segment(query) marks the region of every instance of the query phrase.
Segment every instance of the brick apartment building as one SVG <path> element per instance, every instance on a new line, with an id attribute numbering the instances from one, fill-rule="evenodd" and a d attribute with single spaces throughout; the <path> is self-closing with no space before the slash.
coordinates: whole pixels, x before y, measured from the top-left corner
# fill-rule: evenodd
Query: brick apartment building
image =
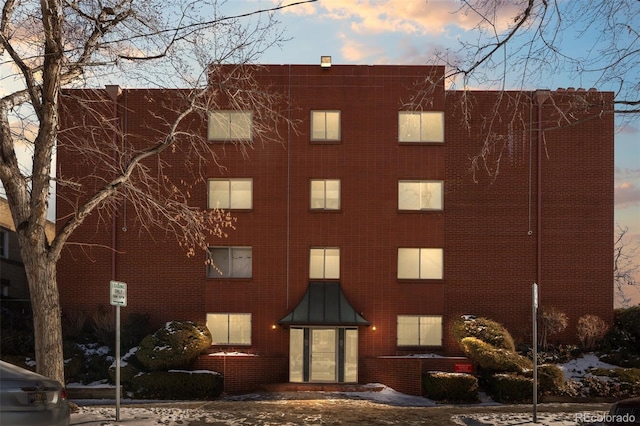
<path id="1" fill-rule="evenodd" d="M 210 355 L 201 357 L 194 366 L 224 372 L 226 391 L 252 390 L 264 383 L 384 383 L 406 393 L 420 394 L 420 369 L 452 368 L 460 351 L 448 332 L 452 322 L 462 314 L 486 316 L 504 324 L 519 341 L 531 341 L 532 283 L 539 283 L 539 305 L 556 307 L 570 316 L 570 327 L 558 339 L 574 343 L 577 318 L 592 313 L 611 323 L 613 312 L 613 139 L 612 93 L 578 89 L 527 92 L 447 91 L 441 82 L 417 108 L 407 109 L 405 101 L 414 98 L 426 76 L 436 82 L 445 75 L 443 66 L 364 66 L 326 65 L 267 65 L 254 70 L 258 82 L 289 97 L 291 119 L 302 122 L 295 132 L 285 125 L 277 130 L 282 142 L 255 146 L 246 156 L 227 141 L 232 138 L 251 143 L 251 111 L 210 110 L 208 122 L 192 123 L 197 132 L 219 146 L 221 167 L 208 165 L 206 179 L 190 188 L 192 204 L 203 209 L 217 205 L 231 210 L 238 223 L 226 239 L 211 239 L 209 251 L 190 256 L 162 229 L 153 230 L 153 237 L 137 228 L 134 214 L 121 204 L 113 221 L 106 210 L 89 218 L 73 238 L 89 245 L 70 245 L 57 267 L 63 312 L 95 310 L 98 305 L 107 305 L 110 279 L 128 283 L 128 304 L 122 314 L 147 313 L 156 327 L 171 319 L 206 322 L 215 340 Z M 77 113 L 74 97 L 92 98 L 112 115 L 129 140 L 114 143 L 140 143 L 153 128 L 162 126 L 163 105 L 178 91 L 111 88 L 107 90 L 69 90 L 62 95 L 61 138 L 88 137 L 78 125 L 92 119 Z M 65 153 L 63 142 L 57 155 L 60 176 L 83 175 L 92 165 Z M 482 161 L 474 174 L 472 157 L 480 152 L 485 140 L 496 142 L 486 161 L 498 177 L 486 173 Z M 183 153 L 162 154 L 174 179 L 180 177 Z M 64 187 L 58 187 L 58 225 L 70 212 Z M 206 265 L 207 258 L 213 259 L 219 270 Z"/>

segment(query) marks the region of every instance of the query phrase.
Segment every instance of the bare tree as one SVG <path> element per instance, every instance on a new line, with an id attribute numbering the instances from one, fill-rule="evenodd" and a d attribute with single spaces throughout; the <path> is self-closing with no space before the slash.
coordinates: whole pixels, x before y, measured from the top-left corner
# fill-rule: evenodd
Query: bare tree
<path id="1" fill-rule="evenodd" d="M 519 92 L 548 87 L 554 76 L 561 75 L 574 83 L 568 86 L 592 88 L 614 92 L 614 100 L 593 108 L 592 101 L 576 92 L 571 111 L 556 105 L 557 126 L 571 126 L 596 114 L 618 114 L 620 122 L 640 114 L 640 75 L 637 71 L 640 59 L 640 3 L 636 0 L 604 0 L 596 4 L 579 1 L 565 2 L 542 0 L 516 0 L 507 2 L 492 0 L 464 0 L 456 13 L 468 15 L 468 22 L 478 22 L 472 30 L 467 32 L 457 47 L 435 52 L 430 62 L 443 64 L 447 68 L 443 79 L 453 88 L 463 89 L 465 93 L 460 100 L 464 126 L 473 112 L 473 95 L 470 89 L 476 87 L 500 91 L 504 94 L 497 99 L 495 110 L 506 104 L 516 105 L 521 94 L 508 94 L 507 88 Z M 470 153 L 472 171 L 483 170 L 494 177 L 499 173 L 501 153 L 505 150 L 507 139 L 491 133 L 492 121 L 509 122 L 516 126 L 521 118 L 515 113 L 509 117 L 496 113 L 487 119 L 484 143 L 476 153 Z M 419 109 L 442 82 L 427 77 L 412 99 L 408 103 Z M 591 114 L 572 114 L 577 107 L 585 111 L 591 109 Z"/>
<path id="2" fill-rule="evenodd" d="M 614 276 L 615 294 L 616 300 L 620 306 L 625 307 L 629 306 L 631 299 L 627 296 L 626 291 L 630 286 L 640 287 L 640 283 L 637 279 L 640 267 L 633 262 L 640 252 L 640 242 L 628 239 L 628 227 L 624 227 L 618 226 L 614 241 Z"/>
<path id="3" fill-rule="evenodd" d="M 197 179 L 200 167 L 208 161 L 216 161 L 215 153 L 202 136 L 190 131 L 189 120 L 202 115 L 220 102 L 256 113 L 254 140 L 265 141 L 276 138 L 268 129 L 288 117 L 273 107 L 281 104 L 278 95 L 262 88 L 258 90 L 250 74 L 244 71 L 243 64 L 252 63 L 265 49 L 284 42 L 275 13 L 280 9 L 315 0 L 308 0 L 234 16 L 224 16 L 217 1 L 53 0 L 5 0 L 0 20 L 0 82 L 5 90 L 0 95 L 0 176 L 12 214 L 29 284 L 34 318 L 37 369 L 41 374 L 64 382 L 60 309 L 55 267 L 66 242 L 89 215 L 98 214 L 106 221 L 116 205 L 125 199 L 134 209 L 143 228 L 161 225 L 175 234 L 187 250 L 203 245 L 207 234 L 222 235 L 234 222 L 228 214 L 219 210 L 203 211 L 188 206 L 188 189 L 164 174 L 163 152 L 179 149 L 194 153 L 191 169 Z M 183 85 L 181 101 L 165 105 L 164 124 L 147 143 L 129 146 L 126 150 L 93 136 L 101 132 L 123 136 L 105 100 L 116 91 L 93 90 L 80 102 L 62 88 L 100 84 L 121 77 L 159 88 Z M 60 220 L 56 237 L 48 242 L 45 233 L 49 197 L 53 180 L 52 159 L 56 148 L 79 155 L 93 166 L 91 176 L 69 179 L 58 175 L 57 183 L 74 189 L 66 202 L 74 207 L 72 213 Z M 102 124 L 87 130 L 82 141 L 68 138 L 59 129 L 60 105 L 64 97 L 94 123 Z M 23 146 L 32 152 L 31 167 L 22 168 L 16 151 Z M 219 67 L 225 63 L 238 64 L 233 67 Z"/>

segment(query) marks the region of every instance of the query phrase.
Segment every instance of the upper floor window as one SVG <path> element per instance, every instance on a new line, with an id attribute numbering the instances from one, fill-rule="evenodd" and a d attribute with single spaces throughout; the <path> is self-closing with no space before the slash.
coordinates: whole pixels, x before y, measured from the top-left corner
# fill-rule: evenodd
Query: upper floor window
<path id="1" fill-rule="evenodd" d="M 440 248 L 399 248 L 397 265 L 398 269 L 397 273 L 398 279 L 443 279 L 443 250 Z"/>
<path id="2" fill-rule="evenodd" d="M 319 179 L 315 179 L 310 181 L 310 196 L 311 202 L 310 209 L 327 210 L 340 210 L 340 180 Z"/>
<path id="3" fill-rule="evenodd" d="M 340 275 L 340 248 L 311 248 L 310 253 L 310 258 L 309 279 L 339 279 Z"/>
<path id="4" fill-rule="evenodd" d="M 3 229 L 0 229 L 0 258 L 7 258 L 9 257 L 8 236 L 8 232 Z"/>
<path id="5" fill-rule="evenodd" d="M 442 316 L 401 315 L 397 316 L 397 346 L 442 346 Z"/>
<path id="6" fill-rule="evenodd" d="M 216 141 L 252 141 L 252 112 L 248 111 L 238 111 L 222 110 L 220 111 L 213 111 L 209 113 L 208 134 L 208 139 Z"/>
<path id="7" fill-rule="evenodd" d="M 422 112 L 418 111 L 400 111 L 398 123 L 399 129 L 399 142 L 436 142 L 440 143 L 444 142 L 444 113 L 435 111 Z"/>
<path id="8" fill-rule="evenodd" d="M 212 345 L 227 345 L 231 344 L 240 345 L 251 345 L 251 336 L 252 318 L 250 313 L 208 313 L 206 319 L 206 325 L 212 336 Z"/>
<path id="9" fill-rule="evenodd" d="M 311 141 L 341 141 L 340 122 L 340 111 L 311 111 Z"/>
<path id="10" fill-rule="evenodd" d="M 237 209 L 252 209 L 252 179 L 210 179 L 208 182 L 208 208 Z"/>
<path id="11" fill-rule="evenodd" d="M 252 247 L 210 247 L 208 251 L 209 261 L 207 267 L 207 276 L 210 278 L 248 278 L 252 277 Z"/>
<path id="12" fill-rule="evenodd" d="M 398 210 L 443 210 L 443 181 L 407 181 L 398 181 Z"/>

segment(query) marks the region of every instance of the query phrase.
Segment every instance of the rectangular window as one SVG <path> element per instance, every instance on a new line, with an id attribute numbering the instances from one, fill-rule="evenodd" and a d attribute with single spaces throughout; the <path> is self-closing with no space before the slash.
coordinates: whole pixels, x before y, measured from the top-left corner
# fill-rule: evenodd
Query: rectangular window
<path id="1" fill-rule="evenodd" d="M 443 181 L 398 181 L 398 210 L 443 210 Z"/>
<path id="2" fill-rule="evenodd" d="M 237 345 L 251 345 L 251 335 L 252 319 L 251 314 L 214 313 L 208 313 L 206 319 L 206 324 L 212 336 L 212 345 L 226 345 L 230 344 Z"/>
<path id="3" fill-rule="evenodd" d="M 208 134 L 208 139 L 215 141 L 252 141 L 252 112 L 248 111 L 214 111 L 209 113 Z"/>
<path id="4" fill-rule="evenodd" d="M 439 248 L 398 248 L 398 271 L 397 273 L 398 279 L 443 279 L 443 250 Z"/>
<path id="5" fill-rule="evenodd" d="M 208 208 L 237 209 L 252 209 L 252 179 L 210 179 L 208 182 Z"/>
<path id="6" fill-rule="evenodd" d="M 328 210 L 340 210 L 340 180 L 311 180 L 311 185 L 310 189 L 311 209 Z"/>
<path id="7" fill-rule="evenodd" d="M 7 258 L 9 257 L 8 236 L 8 232 L 4 230 L 0 230 L 0 258 Z"/>
<path id="8" fill-rule="evenodd" d="M 397 346 L 442 346 L 442 316 L 436 316 L 400 315 L 397 318 Z"/>
<path id="9" fill-rule="evenodd" d="M 339 279 L 340 275 L 340 248 L 311 248 L 310 253 L 310 271 L 309 275 L 310 279 Z"/>
<path id="10" fill-rule="evenodd" d="M 252 247 L 210 247 L 208 253 L 207 277 L 212 278 L 248 278 L 252 277 Z"/>
<path id="11" fill-rule="evenodd" d="M 444 142 L 444 113 L 435 111 L 426 112 L 412 111 L 400 111 L 398 123 L 399 127 L 399 142 L 436 142 L 440 143 Z"/>
<path id="12" fill-rule="evenodd" d="M 311 111 L 311 141 L 341 141 L 340 124 L 340 111 Z"/>

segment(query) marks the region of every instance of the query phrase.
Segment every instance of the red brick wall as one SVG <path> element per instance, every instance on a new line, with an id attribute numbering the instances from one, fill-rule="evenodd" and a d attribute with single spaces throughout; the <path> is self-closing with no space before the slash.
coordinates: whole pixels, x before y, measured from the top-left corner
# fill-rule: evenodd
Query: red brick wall
<path id="1" fill-rule="evenodd" d="M 613 113 L 601 113 L 603 95 L 611 106 L 611 93 L 589 93 L 592 109 L 576 110 L 572 105 L 578 104 L 585 93 L 556 93 L 543 105 L 540 118 L 533 94 L 508 94 L 498 108 L 499 119 L 487 123 L 481 114 L 471 112 L 473 132 L 467 131 L 461 123 L 460 92 L 447 94 L 447 122 L 446 259 L 446 312 L 450 319 L 466 313 L 487 316 L 505 324 L 518 341 L 531 341 L 531 285 L 538 282 L 540 306 L 554 306 L 569 315 L 570 325 L 561 338 L 566 342 L 576 342 L 575 325 L 579 317 L 586 314 L 595 314 L 612 323 L 613 295 L 612 272 L 613 231 Z M 479 153 L 488 131 L 500 135 L 487 165 L 495 172 L 496 160 L 500 156 L 499 172 L 495 178 L 480 168 L 474 175 L 469 172 L 470 157 Z M 542 130 L 541 185 L 541 233 L 538 232 L 538 137 L 539 123 Z M 472 93 L 472 106 L 481 105 L 486 109 L 499 98 L 495 93 Z M 578 118 L 577 124 L 569 126 L 558 114 L 559 110 Z M 538 241 L 541 245 L 540 270 L 538 275 Z"/>
<path id="2" fill-rule="evenodd" d="M 396 346 L 396 319 L 399 314 L 444 315 L 445 350 L 452 355 L 460 352 L 448 333 L 450 323 L 461 314 L 484 315 L 505 324 L 520 342 L 531 337 L 531 283 L 540 284 L 540 304 L 558 307 L 570 316 L 571 326 L 561 338 L 574 342 L 577 317 L 591 312 L 612 321 L 613 151 L 613 115 L 600 113 L 599 96 L 611 99 L 611 93 L 554 93 L 539 115 L 532 93 L 508 93 L 497 108 L 496 120 L 488 121 L 498 95 L 490 92 L 472 92 L 470 130 L 464 126 L 459 92 L 444 92 L 444 85 L 424 99 L 423 109 L 445 110 L 445 144 L 398 145 L 397 113 L 420 86 L 415 84 L 428 73 L 443 74 L 443 67 L 377 66 L 267 66 L 259 77 L 293 100 L 291 118 L 299 122 L 298 131 L 289 133 L 286 126 L 279 127 L 280 143 L 257 144 L 244 155 L 234 146 L 212 144 L 222 167 L 211 163 L 198 181 L 190 175 L 187 165 L 194 157 L 181 147 L 160 157 L 170 166 L 164 170 L 172 180 L 188 189 L 193 206 L 207 207 L 206 177 L 252 177 L 254 184 L 254 210 L 235 213 L 237 224 L 225 239 L 210 238 L 209 245 L 253 247 L 252 279 L 207 279 L 204 250 L 192 257 L 163 229 L 142 230 L 131 203 L 122 198 L 114 207 L 106 205 L 93 214 L 73 236 L 74 245 L 70 245 L 59 262 L 58 275 L 63 312 L 94 312 L 98 305 L 108 305 L 108 280 L 128 282 L 128 305 L 123 311 L 123 322 L 131 312 L 148 313 L 155 327 L 169 320 L 205 320 L 207 312 L 252 312 L 252 346 L 240 349 L 267 359 L 287 359 L 289 338 L 287 329 L 270 327 L 295 307 L 307 288 L 310 246 L 341 247 L 341 288 L 352 306 L 377 328 L 359 328 L 359 354 L 360 358 L 406 354 Z M 73 98 L 63 96 L 62 133 L 58 156 L 59 177 L 80 176 L 93 170 L 92 160 L 73 155 L 65 147 L 65 137 L 101 140 L 117 165 L 125 148 L 157 142 L 165 125 L 162 118 L 171 118 L 181 92 L 125 89 L 118 101 L 118 123 L 128 134 L 126 140 L 114 140 L 109 129 L 91 133 L 92 116 L 83 113 Z M 398 247 L 444 247 L 444 279 L 440 281 L 398 282 L 396 264 Z M 397 212 L 397 183 L 399 179 L 445 179 L 444 212 L 412 213 Z M 309 143 L 310 109 L 341 110 L 342 142 L 334 144 Z M 342 207 L 337 213 L 309 211 L 309 180 L 314 178 L 341 179 Z M 474 175 L 468 170 L 486 135 L 496 135 L 497 145 L 488 157 L 500 160 L 499 174 L 494 180 L 481 169 Z M 58 226 L 84 196 L 61 184 L 58 189 Z M 537 229 L 538 124 L 543 130 L 541 233 Z M 106 100 L 96 105 L 109 115 L 113 106 L 104 92 L 68 91 L 74 95 Z M 193 117 L 185 126 L 206 138 L 206 118 Z M 582 119 L 575 125 L 561 127 L 557 110 L 565 110 Z M 82 182 L 92 187 L 103 185 L 108 172 Z M 590 110 L 576 108 L 578 96 L 589 96 Z M 150 171 L 158 169 L 158 161 L 147 161 Z M 538 241 L 541 246 L 541 262 L 538 266 Z"/>
<path id="3" fill-rule="evenodd" d="M 281 383 L 288 382 L 288 357 L 237 356 L 207 355 L 198 358 L 193 366 L 195 370 L 209 370 L 221 373 L 224 377 L 224 392 L 229 393 L 234 393 L 255 391 L 261 389 L 261 385 L 269 383 Z"/>
<path id="4" fill-rule="evenodd" d="M 399 392 L 411 395 L 422 395 L 422 374 L 431 371 L 455 372 L 455 365 L 469 362 L 466 358 L 444 357 L 428 357 L 424 358 L 418 357 L 379 357 L 375 358 L 361 358 L 359 361 L 359 380 L 363 383 L 382 383 L 390 387 Z"/>

